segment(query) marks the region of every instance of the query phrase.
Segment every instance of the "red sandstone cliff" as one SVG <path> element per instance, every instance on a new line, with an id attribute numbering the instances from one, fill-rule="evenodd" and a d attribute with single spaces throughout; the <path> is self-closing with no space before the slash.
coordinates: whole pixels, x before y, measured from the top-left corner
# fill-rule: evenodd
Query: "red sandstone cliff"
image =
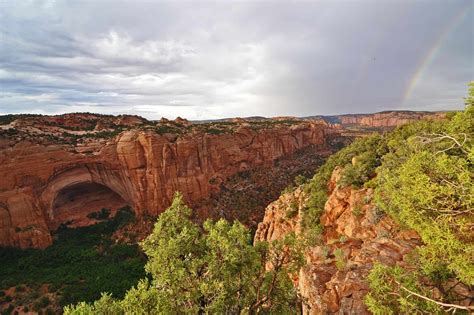
<path id="1" fill-rule="evenodd" d="M 297 285 L 304 301 L 303 314 L 369 314 L 362 299 L 368 291 L 367 275 L 375 262 L 380 262 L 391 265 L 395 264 L 404 265 L 408 254 L 420 243 L 419 235 L 412 231 L 400 230 L 396 223 L 388 217 L 379 215 L 371 201 L 373 193 L 372 189 L 354 189 L 350 187 L 339 188 L 335 185 L 340 175 L 340 169 L 335 169 L 329 184 L 331 191 L 320 222 L 324 227 L 323 238 L 321 243 L 306 250 L 306 257 L 307 265 L 300 270 Z M 308 197 L 300 188 L 294 192 L 285 194 L 267 207 L 264 221 L 260 223 L 254 240 L 273 240 L 278 239 L 290 232 L 300 233 L 301 212 Z M 297 204 L 299 213 L 289 220 L 287 213 Z M 339 248 L 343 256 L 339 258 L 339 265 L 336 264 L 335 252 Z"/>
<path id="2" fill-rule="evenodd" d="M 398 111 L 391 111 L 389 112 L 383 112 L 371 114 L 342 115 L 337 116 L 337 117 L 342 125 L 358 125 L 372 127 L 394 127 L 415 121 L 424 119 L 427 120 L 439 120 L 445 117 L 445 112 L 420 112 Z"/>
<path id="3" fill-rule="evenodd" d="M 127 130 L 109 139 L 88 139 L 74 144 L 37 141 L 44 136 L 44 126 L 38 125 L 38 119 L 19 121 L 31 136 L 15 135 L 0 137 L 0 246 L 35 247 L 45 247 L 52 243 L 51 233 L 61 224 L 71 220 L 83 221 L 91 206 L 107 206 L 118 207 L 122 204 L 129 204 L 138 215 L 157 214 L 168 206 L 175 191 L 181 191 L 190 205 L 209 196 L 211 192 L 219 189 L 218 183 L 234 173 L 260 165 L 268 164 L 280 157 L 310 145 L 319 145 L 324 148 L 327 136 L 338 132 L 324 123 L 300 122 L 290 125 L 277 125 L 262 129 L 247 127 L 243 124 L 236 127 L 229 133 L 211 134 L 197 130 L 177 136 L 166 133 L 162 135 L 152 130 L 140 129 Z M 102 129 L 115 124 L 140 124 L 140 120 L 131 116 L 112 120 L 101 124 L 94 122 L 88 129 Z M 65 121 L 48 124 L 49 131 L 63 132 Z M 88 199 L 80 199 L 80 194 L 90 194 Z M 80 120 L 75 126 L 82 127 Z"/>

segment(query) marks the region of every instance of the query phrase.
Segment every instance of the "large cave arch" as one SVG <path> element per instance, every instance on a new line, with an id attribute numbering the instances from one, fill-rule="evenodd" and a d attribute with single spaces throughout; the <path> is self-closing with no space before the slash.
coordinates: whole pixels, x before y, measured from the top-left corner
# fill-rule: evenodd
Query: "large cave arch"
<path id="1" fill-rule="evenodd" d="M 49 229 L 54 231 L 63 224 L 75 227 L 93 224 L 97 222 L 90 214 L 94 212 L 98 212 L 103 208 L 109 209 L 111 217 L 115 214 L 117 209 L 127 206 L 134 207 L 133 200 L 130 195 L 130 186 L 119 171 L 110 169 L 100 164 L 77 166 L 56 174 L 49 182 L 42 194 L 41 201 L 46 212 Z"/>
<path id="2" fill-rule="evenodd" d="M 52 218 L 51 226 L 53 230 L 63 224 L 74 227 L 85 226 L 97 222 L 90 214 L 99 212 L 102 209 L 106 209 L 110 212 L 110 216 L 114 216 L 117 210 L 130 204 L 125 200 L 116 192 L 104 185 L 93 182 L 82 182 L 77 184 L 71 185 L 63 188 L 57 193 L 56 197 L 53 201 L 51 208 Z"/>

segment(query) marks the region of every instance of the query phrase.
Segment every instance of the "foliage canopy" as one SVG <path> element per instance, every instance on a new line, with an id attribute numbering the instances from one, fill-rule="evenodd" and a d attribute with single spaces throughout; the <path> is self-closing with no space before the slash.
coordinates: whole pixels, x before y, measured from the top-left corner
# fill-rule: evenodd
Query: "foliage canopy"
<path id="1" fill-rule="evenodd" d="M 469 311 L 473 309 L 459 307 L 454 303 L 463 297 L 456 293 L 452 283 L 470 288 L 474 283 L 474 236 L 472 232 L 474 225 L 474 83 L 471 83 L 464 111 L 449 113 L 445 121 L 419 121 L 402 126 L 389 133 L 362 138 L 330 157 L 305 187 L 310 197 L 304 217 L 305 229 L 309 235 L 323 231 L 318 221 L 328 197 L 327 183 L 335 167 L 342 167 L 342 176 L 337 184 L 341 186 L 368 187 L 375 188 L 375 206 L 382 212 L 389 215 L 404 228 L 415 230 L 420 236 L 423 243 L 413 254 L 412 270 L 376 264 L 369 278 L 371 290 L 365 301 L 371 312 L 378 314 L 403 313 L 442 313 L 448 310 Z M 433 298 L 433 292 L 442 292 L 440 301 Z"/>
<path id="2" fill-rule="evenodd" d="M 170 208 L 160 215 L 150 236 L 140 244 L 148 258 L 145 269 L 150 277 L 142 280 L 127 292 L 123 300 L 116 300 L 110 294 L 104 293 L 102 298 L 91 304 L 84 302 L 64 308 L 65 314 L 154 314 L 203 313 L 223 313 L 238 314 L 243 312 L 254 313 L 286 313 L 296 311 L 299 306 L 297 293 L 288 275 L 298 271 L 303 264 L 302 245 L 292 234 L 282 240 L 270 243 L 260 242 L 253 246 L 249 230 L 238 222 L 230 223 L 222 219 L 216 222 L 206 221 L 202 228 L 190 220 L 191 210 L 183 202 L 181 194 L 177 194 Z"/>
<path id="3" fill-rule="evenodd" d="M 465 307 L 455 304 L 456 300 L 464 298 L 454 291 L 453 283 L 462 284 L 468 287 L 474 286 L 474 236 L 472 232 L 474 225 L 474 151 L 473 143 L 474 127 L 474 86 L 472 83 L 465 110 L 452 115 L 448 121 L 440 123 L 429 122 L 419 126 L 410 126 L 408 132 L 401 133 L 388 142 L 389 152 L 382 158 L 382 166 L 377 169 L 376 204 L 404 227 L 415 230 L 421 237 L 423 245 L 417 248 L 414 259 L 414 270 L 405 270 L 399 267 L 376 266 L 370 276 L 371 292 L 367 297 L 366 302 L 372 312 L 382 314 L 389 310 L 393 313 L 416 312 L 443 313 L 448 310 L 473 311 L 473 308 Z M 433 298 L 433 292 L 441 292 L 442 300 Z"/>

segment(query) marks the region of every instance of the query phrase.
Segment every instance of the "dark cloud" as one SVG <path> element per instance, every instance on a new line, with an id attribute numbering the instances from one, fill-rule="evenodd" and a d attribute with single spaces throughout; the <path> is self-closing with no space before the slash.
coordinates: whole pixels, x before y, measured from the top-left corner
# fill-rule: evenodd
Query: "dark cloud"
<path id="1" fill-rule="evenodd" d="M 91 111 L 105 113 L 135 113 L 151 118 L 183 116 L 193 119 L 256 115 L 304 115 L 369 112 L 391 109 L 433 110 L 461 108 L 467 82 L 473 79 L 473 9 L 471 0 L 437 1 L 361 1 L 284 2 L 280 1 L 205 3 L 121 1 L 2 1 L 0 7 L 0 113 L 24 112 L 57 113 L 75 111 Z"/>

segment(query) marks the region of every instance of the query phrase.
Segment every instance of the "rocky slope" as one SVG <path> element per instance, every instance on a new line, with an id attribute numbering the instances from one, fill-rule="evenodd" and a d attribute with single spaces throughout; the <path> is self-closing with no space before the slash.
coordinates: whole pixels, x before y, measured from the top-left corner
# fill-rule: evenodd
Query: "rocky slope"
<path id="1" fill-rule="evenodd" d="M 308 248 L 305 253 L 307 265 L 301 269 L 297 281 L 297 285 L 304 302 L 303 307 L 304 314 L 369 314 L 362 299 L 368 291 L 367 276 L 375 261 L 390 265 L 406 265 L 408 256 L 415 247 L 420 244 L 420 238 L 414 231 L 401 230 L 393 220 L 377 212 L 371 201 L 373 193 L 372 189 L 355 189 L 351 187 L 337 187 L 336 183 L 340 177 L 341 170 L 337 168 L 334 172 L 329 183 L 330 194 L 320 221 L 324 228 L 321 241 L 316 245 Z M 264 220 L 259 225 L 254 240 L 273 240 L 278 239 L 291 232 L 301 233 L 301 216 L 308 195 L 300 187 L 293 192 L 285 194 L 267 207 Z"/>
<path id="2" fill-rule="evenodd" d="M 203 200 L 203 203 L 198 203 L 193 209 L 195 214 L 202 218 L 211 218 L 215 219 L 224 218 L 229 221 L 238 220 L 253 231 L 256 230 L 258 223 L 262 221 L 265 213 L 265 209 L 268 204 L 277 199 L 284 190 L 294 185 L 294 180 L 298 175 L 301 181 L 304 178 L 311 177 L 316 169 L 324 163 L 326 157 L 316 146 L 309 146 L 292 154 L 284 156 L 275 160 L 271 166 L 261 166 L 254 168 L 250 171 L 240 172 L 228 178 L 221 186 L 221 190 L 217 192 L 212 192 L 211 198 Z"/>
<path id="3" fill-rule="evenodd" d="M 62 224 L 88 225 L 86 218 L 92 204 L 97 207 L 117 208 L 125 204 L 130 205 L 138 216 L 156 215 L 168 206 L 175 191 L 181 191 L 189 204 L 193 205 L 220 189 L 220 184 L 232 175 L 262 165 L 271 165 L 276 159 L 293 153 L 300 149 L 313 145 L 317 153 L 328 152 L 327 140 L 338 134 L 339 130 L 325 123 L 307 121 L 236 123 L 191 125 L 185 120 L 152 122 L 133 116 L 100 116 L 88 114 L 75 114 L 52 117 L 27 117 L 4 122 L 0 136 L 0 228 L 0 246 L 45 247 L 52 243 L 52 233 Z M 85 199 L 76 196 L 84 194 L 89 197 Z"/>

